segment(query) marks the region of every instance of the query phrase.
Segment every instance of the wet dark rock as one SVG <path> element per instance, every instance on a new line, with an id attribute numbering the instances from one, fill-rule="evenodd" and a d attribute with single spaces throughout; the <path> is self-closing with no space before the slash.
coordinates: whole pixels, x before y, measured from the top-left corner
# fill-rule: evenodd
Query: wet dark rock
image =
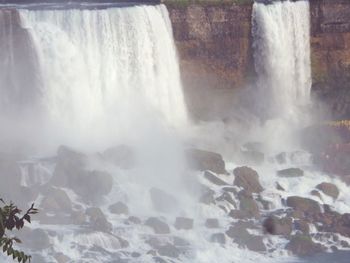
<path id="1" fill-rule="evenodd" d="M 291 239 L 289 243 L 287 244 L 286 249 L 290 251 L 294 254 L 298 256 L 307 256 L 324 251 L 324 247 L 322 245 L 314 243 L 310 237 L 306 235 L 296 235 L 291 238 Z"/>
<path id="2" fill-rule="evenodd" d="M 186 240 L 182 238 L 175 236 L 173 238 L 173 244 L 176 246 L 183 247 L 190 246 L 190 243 Z"/>
<path id="3" fill-rule="evenodd" d="M 70 212 L 72 208 L 72 204 L 70 199 L 69 197 L 64 190 L 59 189 L 55 188 L 51 188 L 46 194 L 46 195 L 42 201 L 40 207 L 46 212 L 52 212 L 59 213 Z"/>
<path id="4" fill-rule="evenodd" d="M 228 192 L 225 192 L 217 198 L 215 200 L 219 202 L 226 202 L 233 206 L 233 207 L 237 208 L 237 205 L 235 201 L 232 197 Z"/>
<path id="5" fill-rule="evenodd" d="M 160 212 L 170 212 L 174 210 L 174 208 L 178 207 L 178 203 L 175 197 L 157 188 L 151 188 L 150 190 L 150 194 L 151 198 L 154 208 Z"/>
<path id="6" fill-rule="evenodd" d="M 280 191 L 285 191 L 285 190 L 277 181 L 276 185 L 276 189 Z"/>
<path id="7" fill-rule="evenodd" d="M 333 199 L 337 199 L 339 195 L 339 190 L 337 186 L 333 184 L 324 182 L 316 186 L 316 188 L 324 193 L 324 194 L 329 196 L 333 198 Z"/>
<path id="8" fill-rule="evenodd" d="M 215 218 L 208 218 L 207 220 L 206 218 L 205 225 L 208 228 L 219 228 L 219 220 Z"/>
<path id="9" fill-rule="evenodd" d="M 273 204 L 269 201 L 265 200 L 260 194 L 256 199 L 256 200 L 260 205 L 261 203 L 262 209 L 266 210 L 270 210 L 273 206 Z"/>
<path id="10" fill-rule="evenodd" d="M 137 258 L 141 256 L 141 254 L 137 252 L 132 252 L 131 255 L 133 258 Z"/>
<path id="11" fill-rule="evenodd" d="M 238 186 L 241 187 L 246 190 L 253 193 L 259 193 L 263 191 L 263 189 L 259 181 L 259 177 L 256 171 L 248 167 L 239 167 L 233 170 L 235 177 L 233 184 Z"/>
<path id="12" fill-rule="evenodd" d="M 317 197 L 322 201 L 323 201 L 322 197 L 319 191 L 317 190 L 313 190 L 309 193 L 312 195 Z"/>
<path id="13" fill-rule="evenodd" d="M 86 155 L 77 152 L 65 146 L 61 146 L 58 150 L 57 157 L 57 163 L 52 177 L 49 184 L 60 187 L 66 187 L 71 189 L 84 198 L 89 200 L 98 198 L 109 193 L 111 191 L 113 184 L 113 177 L 109 173 L 101 171 L 87 171 L 85 168 L 88 159 Z"/>
<path id="14" fill-rule="evenodd" d="M 290 235 L 293 229 L 293 222 L 292 218 L 286 217 L 288 218 L 278 218 L 274 216 L 270 216 L 270 217 L 266 219 L 263 223 L 264 230 L 268 233 L 272 235 Z"/>
<path id="15" fill-rule="evenodd" d="M 350 248 L 350 246 L 348 242 L 344 240 L 342 240 L 341 242 L 340 240 L 340 245 L 344 248 Z"/>
<path id="16" fill-rule="evenodd" d="M 240 211 L 244 212 L 248 218 L 254 217 L 257 218 L 260 216 L 259 213 L 259 207 L 257 203 L 253 198 L 251 194 L 247 191 L 245 190 L 243 190 L 239 192 L 238 197 L 240 201 L 239 207 Z"/>
<path id="17" fill-rule="evenodd" d="M 150 217 L 152 218 L 147 219 L 145 223 L 145 225 L 146 225 L 152 228 L 156 234 L 168 234 L 170 233 L 170 229 L 168 225 L 166 223 L 159 219 L 155 217 Z"/>
<path id="18" fill-rule="evenodd" d="M 67 256 L 64 254 L 60 252 L 59 252 L 55 254 L 54 257 L 56 259 L 57 263 L 66 263 L 70 261 L 71 259 Z"/>
<path id="19" fill-rule="evenodd" d="M 177 217 L 174 225 L 176 229 L 180 230 L 180 229 L 184 230 L 188 230 L 193 228 L 193 219 L 189 218 L 181 217 Z"/>
<path id="20" fill-rule="evenodd" d="M 311 214 L 320 213 L 321 210 L 318 202 L 315 201 L 307 198 L 304 198 L 296 196 L 291 196 L 293 197 L 288 197 L 286 202 L 287 206 L 291 207 L 295 210 L 301 212 L 305 214 Z"/>
<path id="21" fill-rule="evenodd" d="M 307 221 L 303 219 L 299 219 L 301 220 L 296 220 L 294 223 L 296 231 L 297 230 L 298 230 L 304 234 L 309 234 L 310 230 L 310 227 Z"/>
<path id="22" fill-rule="evenodd" d="M 223 187 L 222 190 L 227 193 L 230 193 L 236 195 L 238 194 L 238 192 L 235 187 Z"/>
<path id="23" fill-rule="evenodd" d="M 109 194 L 112 189 L 113 185 L 113 177 L 109 173 L 101 171 L 87 171 L 79 175 L 82 175 L 74 179 L 79 180 L 73 183 L 72 188 L 74 191 L 83 197 L 88 199 L 92 199 L 97 198 L 101 196 Z M 84 182 L 83 184 L 80 182 Z"/>
<path id="24" fill-rule="evenodd" d="M 222 245 L 226 243 L 226 237 L 224 233 L 215 233 L 211 235 L 210 240 L 213 244 L 214 243 L 222 244 Z"/>
<path id="25" fill-rule="evenodd" d="M 277 171 L 277 175 L 280 177 L 289 178 L 300 177 L 304 176 L 304 171 L 302 169 L 298 168 L 287 168 L 289 169 L 285 169 Z"/>
<path id="26" fill-rule="evenodd" d="M 233 218 L 236 219 L 244 219 L 251 218 L 251 216 L 247 211 L 237 210 L 231 210 L 228 215 Z"/>
<path id="27" fill-rule="evenodd" d="M 114 214 L 119 214 L 117 215 L 123 214 L 127 215 L 129 213 L 129 209 L 128 209 L 127 205 L 126 205 L 122 202 L 118 202 L 110 206 L 109 207 L 110 212 Z"/>
<path id="28" fill-rule="evenodd" d="M 136 162 L 135 157 L 134 151 L 129 147 L 125 145 L 120 145 L 106 150 L 102 153 L 102 157 L 106 160 L 123 169 L 130 169 L 134 167 Z"/>
<path id="29" fill-rule="evenodd" d="M 204 173 L 204 177 L 209 181 L 214 184 L 219 186 L 223 186 L 228 185 L 228 184 L 217 176 L 212 173 L 209 171 L 205 171 Z"/>
<path id="30" fill-rule="evenodd" d="M 228 231 L 226 232 L 227 236 L 228 236 L 233 239 L 234 242 L 241 246 L 245 246 L 246 247 L 250 250 L 258 252 L 262 252 L 266 251 L 266 247 L 261 236 L 250 235 L 246 228 L 241 226 L 242 225 L 235 225 L 230 227 Z"/>
<path id="31" fill-rule="evenodd" d="M 91 207 L 93 208 L 88 208 L 86 211 L 86 216 L 87 214 L 90 224 L 90 225 L 94 230 L 104 232 L 111 232 L 112 230 L 112 224 L 109 222 L 107 220 L 104 214 L 101 209 L 96 207 Z"/>
<path id="32" fill-rule="evenodd" d="M 186 155 L 189 163 L 190 168 L 197 170 L 204 171 L 208 170 L 218 174 L 227 174 L 227 172 L 225 168 L 225 163 L 221 155 L 220 154 L 202 150 L 196 149 L 189 149 L 186 151 Z"/>
<path id="33" fill-rule="evenodd" d="M 165 244 L 158 247 L 157 246 L 157 251 L 159 254 L 159 255 L 168 257 L 173 258 L 178 258 L 181 254 L 181 250 L 175 246 L 169 243 Z"/>

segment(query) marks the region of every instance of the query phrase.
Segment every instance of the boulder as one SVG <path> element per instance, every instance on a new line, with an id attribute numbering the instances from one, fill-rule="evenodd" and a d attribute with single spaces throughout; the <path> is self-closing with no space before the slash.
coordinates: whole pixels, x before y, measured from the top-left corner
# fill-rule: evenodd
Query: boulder
<path id="1" fill-rule="evenodd" d="M 287 206 L 291 207 L 295 210 L 299 212 L 301 212 L 305 214 L 310 214 L 310 215 L 318 213 L 321 211 L 319 203 L 311 199 L 299 197 L 297 196 L 290 196 L 292 197 L 288 197 L 286 202 Z"/>
<path id="2" fill-rule="evenodd" d="M 324 193 L 324 194 L 329 196 L 333 198 L 333 199 L 337 199 L 339 195 L 339 190 L 337 186 L 331 183 L 327 183 L 325 182 L 316 186 L 316 188 Z"/>
<path id="3" fill-rule="evenodd" d="M 225 186 L 229 184 L 227 183 L 218 177 L 214 174 L 208 171 L 205 171 L 204 173 L 204 177 L 210 182 L 215 185 L 221 186 Z"/>
<path id="4" fill-rule="evenodd" d="M 243 197 L 245 198 L 241 198 L 239 207 L 241 211 L 245 212 L 248 218 L 255 217 L 253 218 L 257 218 L 261 215 L 259 213 L 259 209 L 258 205 L 254 199 L 249 197 Z"/>
<path id="5" fill-rule="evenodd" d="M 49 184 L 60 187 L 66 187 L 71 189 L 81 196 L 85 199 L 95 199 L 107 194 L 111 191 L 113 184 L 113 177 L 109 173 L 101 171 L 87 171 L 85 167 L 87 156 L 76 152 L 66 147 L 63 146 L 59 148 L 57 155 L 57 163 L 52 177 Z"/>
<path id="6" fill-rule="evenodd" d="M 276 185 L 276 189 L 280 191 L 285 191 L 285 189 L 280 185 L 281 184 L 277 182 Z"/>
<path id="7" fill-rule="evenodd" d="M 310 237 L 306 235 L 296 235 L 291 238 L 291 239 L 287 245 L 286 244 L 286 249 L 290 251 L 294 254 L 298 256 L 308 256 L 324 251 L 324 247 L 320 244 L 314 243 Z"/>
<path id="8" fill-rule="evenodd" d="M 310 193 L 310 194 L 319 198 L 319 200 L 323 201 L 322 197 L 319 191 L 317 190 L 312 190 Z"/>
<path id="9" fill-rule="evenodd" d="M 286 235 L 284 236 L 290 235 L 293 229 L 293 222 L 292 218 L 286 217 L 288 218 L 278 218 L 275 216 L 271 216 L 267 218 L 263 223 L 264 230 L 268 233 L 272 235 Z"/>
<path id="10" fill-rule="evenodd" d="M 91 207 L 86 210 L 86 214 L 88 217 L 90 225 L 94 230 L 104 232 L 111 232 L 113 227 L 111 223 L 107 221 L 107 220 L 104 214 L 100 208 L 95 207 Z"/>
<path id="11" fill-rule="evenodd" d="M 101 196 L 109 194 L 112 189 L 113 185 L 113 178 L 108 172 L 98 171 L 94 171 L 86 171 L 81 173 L 77 176 L 75 178 L 71 178 L 70 183 L 71 188 L 78 194 L 82 196 L 85 199 L 93 199 L 101 197 Z"/>
<path id="12" fill-rule="evenodd" d="M 245 190 L 243 190 L 238 193 L 238 198 L 240 202 L 239 207 L 239 211 L 241 211 L 240 216 L 244 216 L 245 214 L 245 218 L 253 218 L 251 217 L 257 218 L 260 216 L 259 211 L 259 207 L 257 203 L 254 199 L 251 193 Z"/>
<path id="13" fill-rule="evenodd" d="M 212 234 L 210 238 L 210 242 L 215 243 L 222 244 L 223 246 L 226 242 L 226 235 L 223 233 L 216 233 Z"/>
<path id="14" fill-rule="evenodd" d="M 254 193 L 259 193 L 263 191 L 263 187 L 260 185 L 258 173 L 254 170 L 248 167 L 239 167 L 235 169 L 234 168 L 233 174 L 234 172 L 235 178 L 233 184 L 238 186 L 241 187 L 247 191 Z"/>
<path id="15" fill-rule="evenodd" d="M 176 229 L 180 230 L 180 229 L 184 230 L 188 230 L 193 228 L 193 222 L 194 220 L 190 218 L 181 217 L 177 217 L 174 225 Z"/>
<path id="16" fill-rule="evenodd" d="M 174 209 L 178 207 L 178 202 L 175 197 L 157 188 L 151 188 L 150 191 L 150 196 L 154 207 L 157 211 L 166 213 L 169 212 L 173 211 Z"/>
<path id="17" fill-rule="evenodd" d="M 64 254 L 60 252 L 59 252 L 55 254 L 54 257 L 56 259 L 57 263 L 68 263 L 71 259 L 67 256 Z"/>
<path id="18" fill-rule="evenodd" d="M 134 151 L 129 147 L 125 145 L 121 145 L 105 150 L 102 154 L 103 159 L 114 164 L 115 165 L 123 169 L 130 169 L 134 167 L 136 162 L 135 157 Z"/>
<path id="19" fill-rule="evenodd" d="M 300 177 L 304 176 L 304 171 L 302 169 L 298 168 L 287 168 L 289 169 L 285 169 L 277 171 L 277 175 L 280 177 L 289 178 Z"/>
<path id="20" fill-rule="evenodd" d="M 164 222 L 158 218 L 154 217 L 153 217 L 146 219 L 145 225 L 146 225 L 152 228 L 156 234 L 168 234 L 170 233 L 170 229 L 168 225 Z"/>
<path id="21" fill-rule="evenodd" d="M 221 155 L 220 154 L 202 150 L 194 149 L 188 149 L 186 152 L 187 159 L 188 161 L 189 167 L 195 170 L 197 170 L 204 171 L 209 170 L 217 174 L 227 174 L 227 172 L 225 168 L 225 163 Z"/>
<path id="22" fill-rule="evenodd" d="M 208 228 L 214 229 L 212 228 L 219 228 L 219 223 L 218 219 L 214 218 L 208 218 L 207 220 L 206 218 L 205 225 Z"/>
<path id="23" fill-rule="evenodd" d="M 158 251 L 159 255 L 172 258 L 178 258 L 181 254 L 181 250 L 174 245 L 169 243 L 166 243 L 168 244 L 158 246 L 157 249 L 157 253 Z"/>
<path id="24" fill-rule="evenodd" d="M 129 213 L 129 209 L 128 208 L 126 204 L 125 206 L 125 204 L 121 202 L 116 202 L 118 203 L 113 204 L 110 206 L 109 207 L 110 212 L 114 214 L 119 214 L 117 215 L 123 214 L 127 215 Z"/>
<path id="25" fill-rule="evenodd" d="M 309 224 L 306 220 L 302 219 L 298 220 L 295 220 L 294 225 L 296 230 L 298 230 L 304 234 L 309 234 L 310 230 L 310 228 Z"/>
<path id="26" fill-rule="evenodd" d="M 235 208 L 237 208 L 237 205 L 235 201 L 232 197 L 230 193 L 229 195 L 229 192 L 224 192 L 224 193 L 215 199 L 218 202 L 226 202 Z"/>
<path id="27" fill-rule="evenodd" d="M 69 197 L 64 190 L 63 190 L 56 188 L 51 188 L 46 194 L 41 203 L 40 207 L 42 207 L 43 211 L 47 212 L 62 213 L 67 213 L 71 211 L 72 209 L 72 205 L 71 201 Z"/>
<path id="28" fill-rule="evenodd" d="M 264 252 L 266 251 L 266 247 L 261 236 L 252 235 L 248 232 L 246 228 L 239 224 L 230 227 L 228 231 L 226 232 L 227 236 L 228 236 L 233 239 L 234 242 L 241 246 L 246 247 L 250 250 L 258 252 Z"/>

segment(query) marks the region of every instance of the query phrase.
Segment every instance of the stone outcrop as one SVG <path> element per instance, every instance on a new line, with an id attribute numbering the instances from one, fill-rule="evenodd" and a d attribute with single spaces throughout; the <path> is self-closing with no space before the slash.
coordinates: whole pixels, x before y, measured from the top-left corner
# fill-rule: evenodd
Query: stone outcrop
<path id="1" fill-rule="evenodd" d="M 251 42 L 251 22 L 252 4 L 238 5 L 239 4 L 226 5 L 220 5 L 208 2 L 204 4 L 193 4 L 185 6 L 181 5 L 168 5 L 168 9 L 173 26 L 174 35 L 180 58 L 180 65 L 186 96 L 191 113 L 200 118 L 212 111 L 215 97 L 222 95 L 220 102 L 233 92 L 232 89 L 243 87 L 247 82 L 249 71 L 253 69 L 252 65 Z M 216 93 L 214 97 L 209 94 Z"/>
<path id="2" fill-rule="evenodd" d="M 311 41 L 312 51 L 311 56 L 312 60 L 313 80 L 313 87 L 320 97 L 330 106 L 332 113 L 335 117 L 350 117 L 350 107 L 348 106 L 350 99 L 350 86 L 349 82 L 350 78 L 350 2 L 345 0 L 311 0 Z"/>

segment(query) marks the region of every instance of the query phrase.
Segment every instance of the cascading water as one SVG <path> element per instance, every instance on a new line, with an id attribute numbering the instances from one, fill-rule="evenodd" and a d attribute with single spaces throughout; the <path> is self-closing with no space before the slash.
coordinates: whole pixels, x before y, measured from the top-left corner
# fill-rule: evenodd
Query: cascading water
<path id="1" fill-rule="evenodd" d="M 255 2 L 253 8 L 253 28 L 255 65 L 258 77 L 258 84 L 260 88 L 260 95 L 267 118 L 278 117 L 293 119 L 297 119 L 302 107 L 310 104 L 311 76 L 310 49 L 310 13 L 308 1 L 291 1 L 278 1 L 268 4 Z"/>
<path id="2" fill-rule="evenodd" d="M 35 88 L 38 93 L 28 92 L 35 95 L 39 112 L 35 113 L 53 130 L 62 131 L 73 141 L 82 139 L 103 142 L 105 138 L 129 136 L 132 129 L 138 129 L 149 122 L 162 120 L 173 126 L 179 126 L 187 121 L 187 117 L 172 30 L 166 8 L 161 6 L 140 6 L 94 10 L 66 9 L 18 9 L 22 29 L 29 37 L 24 41 L 3 50 L 3 55 L 12 49 L 17 49 L 10 55 L 23 50 L 25 46 L 31 46 L 33 50 L 27 53 L 32 54 L 31 62 L 38 67 L 26 67 L 40 80 Z M 18 72 L 17 65 L 22 63 L 17 56 L 12 56 L 6 66 L 6 76 L 0 80 L 18 82 L 24 75 Z M 17 105 L 23 103 L 12 96 L 12 100 L 8 104 Z M 15 89 L 8 85 L 9 93 L 16 93 Z M 23 92 L 16 92 L 24 96 Z M 0 107 L 4 109 L 4 102 Z"/>

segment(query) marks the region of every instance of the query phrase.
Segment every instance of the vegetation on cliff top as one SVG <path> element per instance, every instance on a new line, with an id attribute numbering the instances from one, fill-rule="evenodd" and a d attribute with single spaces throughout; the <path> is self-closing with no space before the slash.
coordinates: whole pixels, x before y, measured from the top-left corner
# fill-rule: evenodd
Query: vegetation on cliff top
<path id="1" fill-rule="evenodd" d="M 186 7 L 193 4 L 209 6 L 228 5 L 246 5 L 251 4 L 255 1 L 253 0 L 163 0 L 163 4 L 164 3 L 169 6 L 174 7 Z"/>

